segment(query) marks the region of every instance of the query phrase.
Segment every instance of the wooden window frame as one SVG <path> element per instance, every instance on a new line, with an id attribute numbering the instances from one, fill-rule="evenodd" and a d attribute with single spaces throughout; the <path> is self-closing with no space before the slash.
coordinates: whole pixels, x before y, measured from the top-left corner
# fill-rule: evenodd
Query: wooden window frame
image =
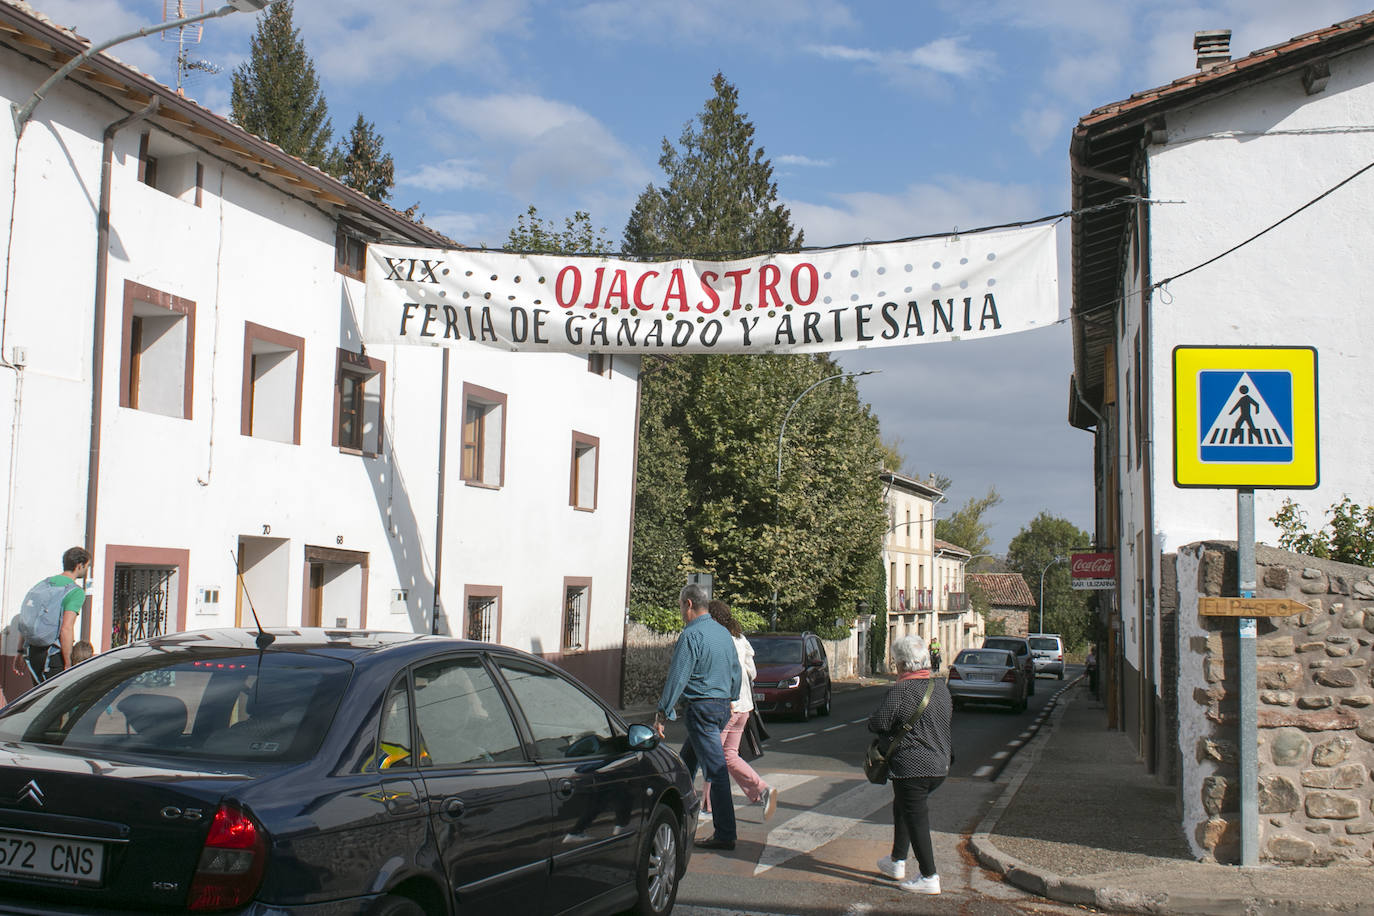
<path id="1" fill-rule="evenodd" d="M 572 435 L 570 477 L 569 503 L 576 511 L 595 512 L 599 489 L 600 438 L 573 430 Z M 578 456 L 580 447 L 590 448 L 594 452 L 592 476 L 592 492 L 589 506 L 580 504 Z"/>
<path id="2" fill-rule="evenodd" d="M 592 585 L 593 581 L 591 577 L 564 577 L 562 590 L 559 643 L 561 653 L 565 655 L 583 654 L 589 651 L 590 637 L 590 622 L 592 603 Z M 585 589 L 585 601 L 581 626 L 582 644 L 580 648 L 570 647 L 567 643 L 567 595 L 569 590 L 576 588 Z"/>
<path id="3" fill-rule="evenodd" d="M 493 625 L 493 635 L 492 644 L 500 644 L 503 613 L 503 587 L 498 585 L 465 584 L 463 595 L 462 627 L 460 638 L 468 639 L 471 625 L 470 612 L 470 603 L 472 598 L 491 598 L 496 600 L 496 619 Z"/>
<path id="4" fill-rule="evenodd" d="M 332 444 L 344 453 L 375 458 L 383 452 L 384 419 L 386 388 L 386 365 L 384 361 L 340 348 L 336 352 L 336 366 L 332 430 Z M 364 416 L 359 416 L 357 423 L 357 443 L 343 443 L 342 435 L 343 386 L 345 375 L 363 376 L 360 388 L 364 393 L 368 386 L 376 383 L 378 400 L 377 426 L 374 440 L 361 442 L 363 435 L 362 427 Z"/>
<path id="5" fill-rule="evenodd" d="M 366 240 L 357 232 L 341 225 L 336 229 L 335 248 L 335 271 L 356 280 L 366 282 Z M 349 258 L 355 245 L 359 246 L 356 266 Z"/>
<path id="6" fill-rule="evenodd" d="M 259 340 L 297 351 L 292 445 L 300 445 L 304 367 L 304 338 L 251 322 L 245 321 L 244 352 L 241 397 L 241 420 L 240 431 L 242 435 L 252 437 L 253 418 L 252 413 L 254 381 L 253 376 L 253 342 Z"/>
<path id="7" fill-rule="evenodd" d="M 465 382 L 462 391 L 462 411 L 460 469 L 460 477 L 467 486 L 498 490 L 505 485 L 504 464 L 506 452 L 506 433 L 508 422 L 508 399 L 507 394 Z M 500 427 L 496 431 L 500 437 L 496 472 L 493 479 L 486 474 L 485 459 L 486 446 L 492 432 L 487 421 L 492 407 L 500 407 Z M 480 442 L 469 443 L 469 428 L 468 419 L 469 409 L 471 404 L 479 404 L 489 408 L 483 415 Z M 468 466 L 468 456 L 470 448 L 474 457 L 474 466 Z"/>
<path id="8" fill-rule="evenodd" d="M 117 565 L 159 566 L 174 567 L 177 572 L 177 592 L 176 631 L 171 630 L 169 621 L 168 633 L 185 631 L 189 588 L 189 557 L 191 552 L 187 549 L 150 547 L 106 544 L 104 559 L 103 607 L 105 611 L 100 638 L 100 651 L 108 651 L 112 644 L 112 635 L 115 577 L 114 572 Z M 83 621 L 90 621 L 90 606 L 89 601 L 81 616 Z M 81 638 L 87 639 L 91 636 L 88 625 L 82 627 Z"/>
<path id="9" fill-rule="evenodd" d="M 142 302 L 170 312 L 183 315 L 186 322 L 182 419 L 192 420 L 196 302 L 191 300 L 127 280 L 124 284 L 120 389 L 120 406 L 138 410 L 138 384 L 142 358 L 134 349 L 136 344 L 141 345 L 141 319 L 135 324 L 134 304 Z"/>

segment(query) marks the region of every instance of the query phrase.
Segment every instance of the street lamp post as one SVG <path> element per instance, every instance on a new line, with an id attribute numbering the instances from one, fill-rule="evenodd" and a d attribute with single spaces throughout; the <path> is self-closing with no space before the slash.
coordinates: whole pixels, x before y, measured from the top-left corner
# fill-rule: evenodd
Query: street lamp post
<path id="1" fill-rule="evenodd" d="M 1040 579 L 1040 623 L 1038 632 L 1044 633 L 1044 601 L 1043 597 L 1044 585 L 1044 579 L 1048 569 L 1061 562 L 1066 562 L 1068 558 L 1064 556 L 1055 556 L 1053 560 L 1043 569 Z"/>
<path id="2" fill-rule="evenodd" d="M 67 62 L 35 90 L 28 100 L 21 105 L 17 103 L 11 103 L 12 115 L 17 137 L 21 135 L 34 110 L 49 90 L 91 57 L 115 45 L 152 34 L 210 19 L 222 17 L 237 12 L 259 12 L 276 0 L 230 0 L 216 10 L 153 25 L 93 45 Z"/>
<path id="3" fill-rule="evenodd" d="M 840 373 L 823 378 L 807 387 L 793 400 L 785 414 L 780 429 L 778 440 L 775 485 L 775 526 L 779 519 L 779 509 L 777 502 L 780 495 L 780 488 L 783 454 L 782 450 L 787 423 L 800 401 L 814 389 L 827 382 L 843 378 L 854 378 L 874 374 L 881 371 L 869 369 L 858 372 Z M 778 591 L 775 579 L 772 602 L 772 610 L 770 629 L 777 630 L 778 602 Z"/>

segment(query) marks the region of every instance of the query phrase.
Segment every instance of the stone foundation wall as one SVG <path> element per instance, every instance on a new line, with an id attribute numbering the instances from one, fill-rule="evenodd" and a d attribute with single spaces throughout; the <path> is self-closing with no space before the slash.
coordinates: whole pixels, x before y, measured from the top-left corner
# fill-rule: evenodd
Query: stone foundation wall
<path id="1" fill-rule="evenodd" d="M 1003 620 L 1006 625 L 1006 635 L 1024 637 L 1028 635 L 1029 611 L 1025 609 L 991 606 L 988 611 L 988 620 Z"/>
<path id="2" fill-rule="evenodd" d="M 1258 619 L 1257 645 L 1259 850 L 1262 862 L 1284 865 L 1322 865 L 1337 862 L 1374 862 L 1374 782 L 1371 778 L 1374 747 L 1374 570 L 1312 558 L 1262 546 L 1257 547 L 1258 598 L 1294 598 L 1309 609 L 1295 616 Z M 1180 602 L 1180 685 L 1192 684 L 1192 696 L 1179 696 L 1181 718 L 1202 716 L 1206 724 L 1194 731 L 1194 747 L 1182 747 L 1186 767 L 1195 761 L 1202 778 L 1185 781 L 1185 817 L 1201 803 L 1202 815 L 1184 826 L 1206 858 L 1229 863 L 1239 860 L 1237 624 L 1233 618 L 1198 618 L 1196 602 Z M 1237 595 L 1235 544 L 1208 542 L 1183 548 L 1196 562 L 1196 595 Z M 1179 563 L 1181 594 L 1183 572 L 1195 564 Z M 1187 798 L 1189 785 L 1199 796 Z"/>

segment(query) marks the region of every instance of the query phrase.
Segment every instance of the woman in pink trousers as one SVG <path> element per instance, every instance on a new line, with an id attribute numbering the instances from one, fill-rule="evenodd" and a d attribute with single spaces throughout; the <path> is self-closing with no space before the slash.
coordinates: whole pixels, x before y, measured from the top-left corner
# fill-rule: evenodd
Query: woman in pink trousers
<path id="1" fill-rule="evenodd" d="M 753 647 L 743 635 L 741 628 L 726 604 L 719 600 L 712 600 L 707 607 L 714 620 L 726 628 L 732 637 L 738 654 L 741 673 L 741 687 L 739 699 L 732 703 L 729 723 L 722 733 L 723 750 L 728 771 L 751 804 L 761 804 L 764 809 L 763 818 L 770 818 L 775 811 L 778 793 L 776 789 L 764 782 L 755 770 L 739 755 L 739 748 L 744 730 L 753 710 L 753 680 L 756 674 Z M 705 789 L 709 807 L 709 782 Z"/>

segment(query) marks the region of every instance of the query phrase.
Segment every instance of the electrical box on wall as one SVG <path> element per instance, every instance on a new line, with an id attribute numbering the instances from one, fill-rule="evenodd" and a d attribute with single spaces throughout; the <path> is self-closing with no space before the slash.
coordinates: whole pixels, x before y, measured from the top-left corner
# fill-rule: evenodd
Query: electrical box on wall
<path id="1" fill-rule="evenodd" d="M 408 589 L 392 589 L 391 594 L 390 609 L 393 614 L 403 614 L 407 612 L 408 593 Z"/>
<path id="2" fill-rule="evenodd" d="M 221 589 L 217 586 L 198 588 L 196 594 L 196 614 L 213 615 L 219 612 Z"/>

